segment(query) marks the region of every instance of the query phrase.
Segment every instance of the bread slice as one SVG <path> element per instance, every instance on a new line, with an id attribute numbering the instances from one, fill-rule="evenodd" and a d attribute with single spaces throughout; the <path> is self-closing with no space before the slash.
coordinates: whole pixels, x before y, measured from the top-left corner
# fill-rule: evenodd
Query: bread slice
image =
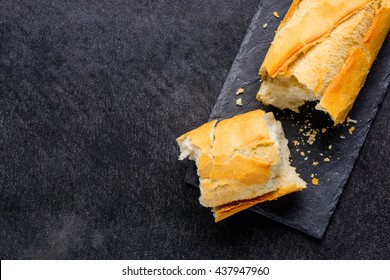
<path id="1" fill-rule="evenodd" d="M 326 111 L 336 124 L 343 123 L 364 83 L 370 69 L 390 29 L 390 0 L 356 0 L 352 1 L 338 0 L 294 0 L 289 10 L 277 31 L 274 39 L 259 72 L 263 82 L 257 95 L 257 99 L 267 105 L 272 105 L 281 109 L 290 109 L 297 112 L 299 107 L 307 101 L 319 101 L 316 109 Z"/>
<path id="2" fill-rule="evenodd" d="M 181 160 L 187 157 L 196 162 L 200 179 L 200 204 L 206 207 L 212 207 L 216 221 L 220 220 L 263 201 L 276 199 L 281 196 L 305 188 L 306 184 L 290 165 L 289 159 L 290 153 L 280 122 L 276 121 L 272 113 L 266 113 L 260 109 L 225 120 L 209 122 L 181 136 L 177 139 L 181 152 L 179 159 Z"/>

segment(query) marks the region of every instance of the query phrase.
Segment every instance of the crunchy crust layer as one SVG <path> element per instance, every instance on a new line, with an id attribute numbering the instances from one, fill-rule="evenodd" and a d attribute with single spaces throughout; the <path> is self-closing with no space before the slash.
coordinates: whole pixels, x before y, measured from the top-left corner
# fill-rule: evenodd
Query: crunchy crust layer
<path id="1" fill-rule="evenodd" d="M 302 190 L 305 187 L 299 186 L 294 184 L 290 185 L 281 187 L 274 191 L 258 197 L 251 199 L 247 200 L 237 201 L 218 207 L 213 208 L 215 222 L 218 222 L 237 213 L 241 211 L 249 208 L 257 204 L 267 201 L 275 200 L 279 198 L 288 194 Z"/>
<path id="2" fill-rule="evenodd" d="M 343 69 L 338 73 L 326 90 L 319 104 L 319 108 L 328 112 L 336 124 L 344 122 L 356 99 L 360 91 L 363 86 L 372 65 L 390 29 L 390 7 L 381 7 L 377 12 L 372 24 L 363 41 L 363 49 L 359 48 L 352 48 Z"/>
<path id="3" fill-rule="evenodd" d="M 297 9 L 299 5 L 302 1 L 294 1 L 291 7 L 276 34 L 273 42 L 260 69 L 260 75 L 264 78 L 266 74 L 273 78 L 280 74 L 285 73 L 289 64 L 295 60 L 299 54 L 304 53 L 310 48 L 317 43 L 325 40 L 330 31 L 341 22 L 369 2 L 369 0 L 361 0 L 347 1 L 343 0 L 329 1 L 318 0 L 312 2 L 320 2 L 319 8 L 308 11 L 301 17 L 293 22 L 291 20 L 293 14 Z M 313 24 L 317 22 L 321 22 L 321 24 Z"/>

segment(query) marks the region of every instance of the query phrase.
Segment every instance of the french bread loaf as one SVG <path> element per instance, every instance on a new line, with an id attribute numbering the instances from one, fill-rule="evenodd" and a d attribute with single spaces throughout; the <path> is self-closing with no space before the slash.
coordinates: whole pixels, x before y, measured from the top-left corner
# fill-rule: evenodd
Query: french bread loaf
<path id="1" fill-rule="evenodd" d="M 257 95 L 257 99 L 267 105 L 272 105 L 281 109 L 289 109 L 298 112 L 301 105 L 308 101 L 318 101 L 317 109 L 327 112 L 336 124 L 343 123 L 365 81 L 369 71 L 390 29 L 390 0 L 356 0 L 352 1 L 338 0 L 293 0 L 292 5 L 278 28 L 273 41 L 261 66 L 259 73 L 263 82 Z"/>
<path id="2" fill-rule="evenodd" d="M 215 221 L 219 221 L 240 211 L 267 200 L 273 200 L 279 197 L 305 188 L 306 184 L 290 165 L 289 159 L 290 153 L 280 122 L 276 121 L 272 113 L 266 113 L 260 109 L 218 122 L 215 120 L 205 124 L 181 136 L 177 139 L 181 152 L 179 159 L 188 158 L 196 162 L 200 179 L 200 202 L 203 206 L 213 208 Z"/>

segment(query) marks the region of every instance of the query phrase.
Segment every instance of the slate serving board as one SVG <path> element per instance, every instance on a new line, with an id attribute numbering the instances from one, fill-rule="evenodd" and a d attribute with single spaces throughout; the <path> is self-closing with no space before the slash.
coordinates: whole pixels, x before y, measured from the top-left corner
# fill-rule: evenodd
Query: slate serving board
<path id="1" fill-rule="evenodd" d="M 277 119 L 281 121 L 291 150 L 292 165 L 296 167 L 297 171 L 308 184 L 308 188 L 303 191 L 286 196 L 274 201 L 254 206 L 251 210 L 317 238 L 322 238 L 342 192 L 352 170 L 371 125 L 388 88 L 390 80 L 390 36 L 387 37 L 349 116 L 358 122 L 339 125 L 333 128 L 333 123 L 328 116 L 321 112 L 314 110 L 314 104 L 308 104 L 301 107 L 301 115 L 287 110 L 282 111 L 276 108 L 264 106 L 255 99 L 260 83 L 258 71 L 273 38 L 274 32 L 290 6 L 291 1 L 284 0 L 278 1 L 262 0 L 254 17 L 211 114 L 210 119 L 222 119 L 260 108 L 266 111 L 272 111 Z M 191 163 L 185 177 L 185 182 L 196 187 L 199 183 L 195 165 Z M 241 87 L 245 88 L 245 93 L 239 96 L 243 99 L 244 106 L 240 107 L 235 105 L 237 98 L 235 91 Z M 308 137 L 303 134 L 311 130 L 317 130 L 316 139 L 312 145 L 307 143 Z M 312 183 L 311 173 L 320 181 L 316 187 Z M 279 12 L 280 18 L 273 17 L 273 11 Z M 300 145 L 294 146 L 293 140 L 299 141 Z M 326 162 L 324 158 L 329 158 L 331 162 Z M 262 27 L 266 22 L 267 28 Z M 312 164 L 318 162 L 317 166 Z"/>

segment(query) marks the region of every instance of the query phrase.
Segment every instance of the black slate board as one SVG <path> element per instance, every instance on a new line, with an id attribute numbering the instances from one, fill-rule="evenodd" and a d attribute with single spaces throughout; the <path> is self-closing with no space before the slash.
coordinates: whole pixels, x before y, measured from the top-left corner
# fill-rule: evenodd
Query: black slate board
<path id="1" fill-rule="evenodd" d="M 307 104 L 301 108 L 301 115 L 287 110 L 282 111 L 272 107 L 266 107 L 256 101 L 255 97 L 260 85 L 258 70 L 273 39 L 274 33 L 292 2 L 286 0 L 280 1 L 262 0 L 258 10 L 254 17 L 212 112 L 209 119 L 222 119 L 260 108 L 264 110 L 274 112 L 276 118 L 281 121 L 286 135 L 289 140 L 289 147 L 291 151 L 292 165 L 296 167 L 297 171 L 308 184 L 308 188 L 301 192 L 295 193 L 277 200 L 252 207 L 253 211 L 308 234 L 316 238 L 322 238 L 362 146 L 380 105 L 384 97 L 390 82 L 390 36 L 387 37 L 366 81 L 365 85 L 359 95 L 349 116 L 352 120 L 357 120 L 357 124 L 341 125 L 334 127 L 328 116 L 323 113 L 313 109 L 314 104 Z M 307 124 L 312 124 L 310 128 L 320 130 L 313 145 L 306 143 L 307 138 L 299 131 L 302 127 L 305 133 L 308 129 Z M 187 183 L 195 186 L 199 184 L 194 164 L 192 162 L 187 171 L 185 179 Z M 241 87 L 245 87 L 245 92 L 242 96 L 244 107 L 238 107 L 234 104 L 237 98 L 235 91 Z M 311 173 L 319 180 L 319 185 L 314 187 L 311 183 Z M 273 11 L 277 11 L 281 15 L 279 19 L 273 16 Z M 297 148 L 293 145 L 292 140 L 296 140 L 301 143 Z M 348 130 L 353 126 L 356 128 L 351 135 Z M 330 162 L 323 161 L 326 157 L 331 158 Z M 319 162 L 318 166 L 314 166 L 312 162 Z M 322 133 L 322 128 L 326 128 L 326 132 Z M 268 27 L 262 28 L 266 22 Z M 301 155 L 302 150 L 306 156 Z"/>

